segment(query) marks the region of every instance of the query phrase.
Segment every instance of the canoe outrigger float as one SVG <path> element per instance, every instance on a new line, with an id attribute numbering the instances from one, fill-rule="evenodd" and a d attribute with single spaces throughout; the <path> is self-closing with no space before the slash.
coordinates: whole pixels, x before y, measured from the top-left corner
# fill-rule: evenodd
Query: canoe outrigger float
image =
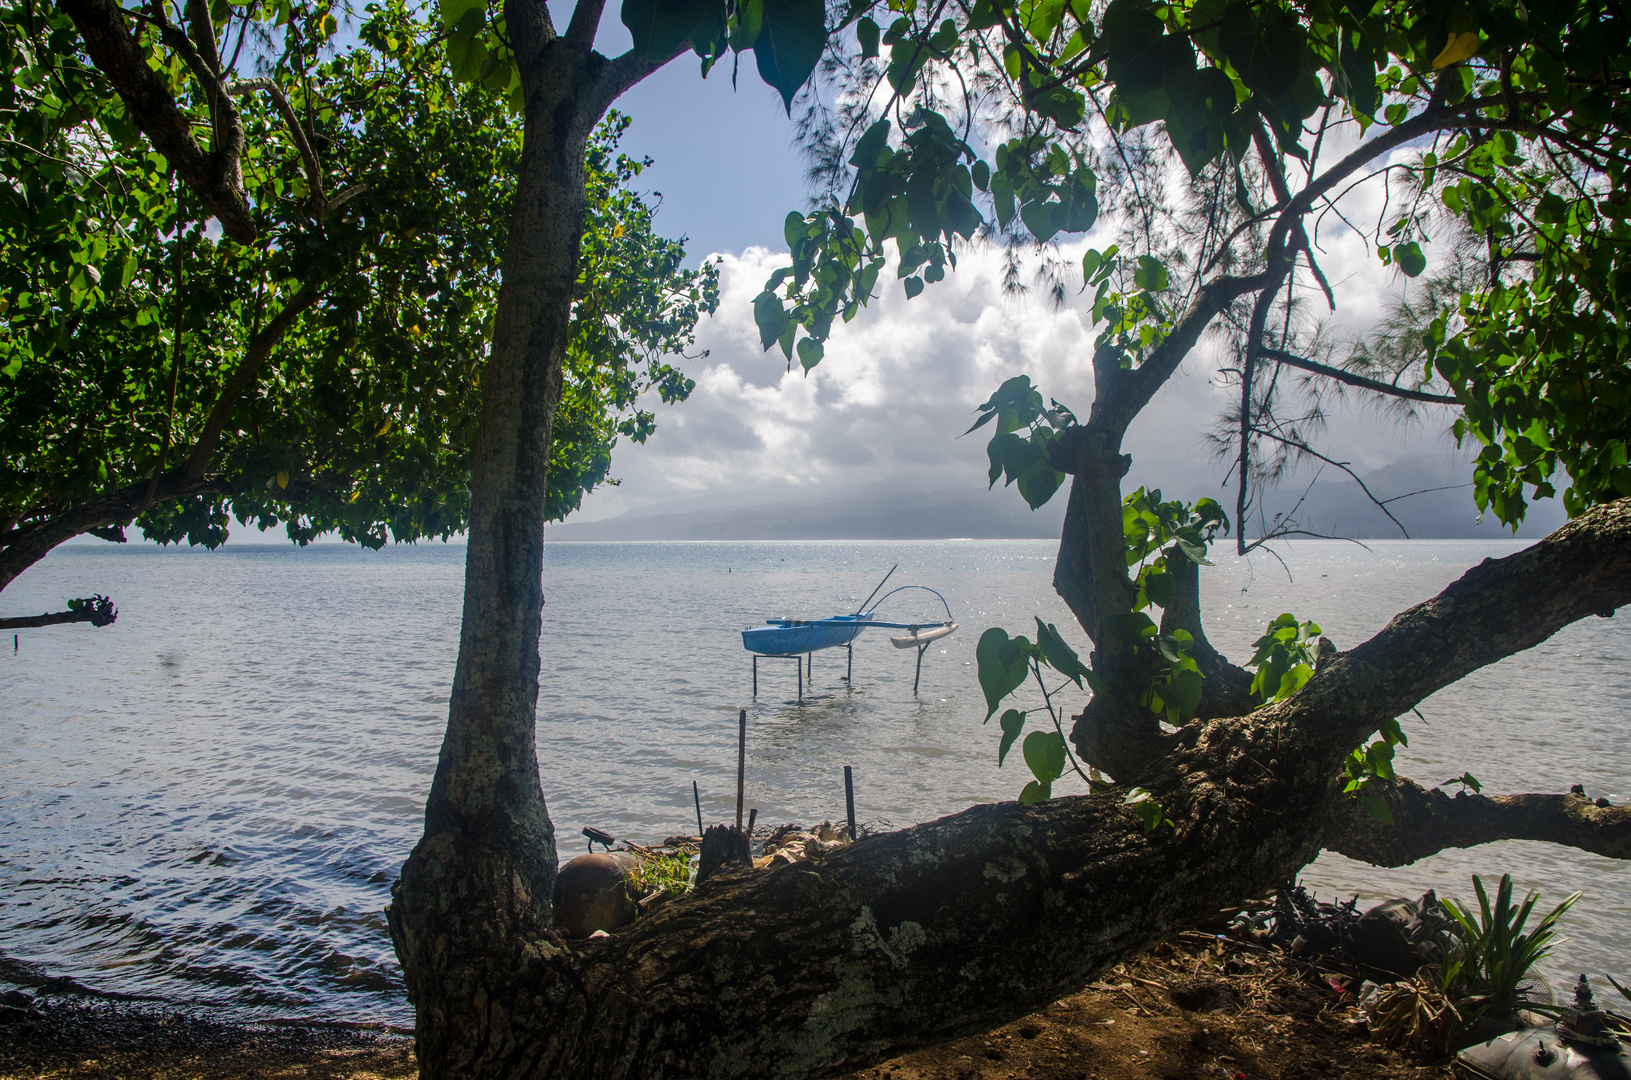
<path id="1" fill-rule="evenodd" d="M 872 609 L 867 606 L 893 573 L 898 563 L 856 612 L 816 620 L 768 619 L 764 626 L 745 629 L 742 634 L 744 648 L 754 654 L 754 695 L 757 696 L 757 663 L 760 656 L 809 660 L 814 651 L 843 646 L 850 652 L 845 681 L 849 681 L 853 659 L 852 644 L 861 631 L 870 628 L 904 630 L 907 634 L 890 637 L 891 642 L 897 649 L 918 648 L 917 673 L 914 679 L 914 695 L 920 678 L 922 656 L 928 644 L 950 635 L 957 629 L 945 598 L 935 590 L 919 585 L 902 586 L 884 595 Z M 947 617 L 943 622 L 887 622 L 876 619 L 876 610 L 894 594 L 913 589 L 925 590 L 940 600 Z M 805 666 L 801 661 L 799 697 L 801 701 Z"/>

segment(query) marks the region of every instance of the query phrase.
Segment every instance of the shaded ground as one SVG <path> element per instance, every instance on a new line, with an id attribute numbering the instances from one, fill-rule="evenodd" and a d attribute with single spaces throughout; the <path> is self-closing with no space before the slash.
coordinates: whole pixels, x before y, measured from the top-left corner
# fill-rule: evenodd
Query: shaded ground
<path id="1" fill-rule="evenodd" d="M 418 1075 L 411 1040 L 399 1035 L 338 1027 L 242 1026 L 221 1024 L 174 1011 L 118 1003 L 73 1001 L 58 998 L 38 1000 L 28 1007 L 7 1006 L 0 1014 L 0 1077 L 60 1080 L 284 1080 L 404 1080 Z"/>
<path id="2" fill-rule="evenodd" d="M 1085 991 L 991 1033 L 920 1051 L 853 1074 L 850 1080 L 1262 1080 L 1363 1077 L 1384 1080 L 1443 1080 L 1453 1075 L 1444 1063 L 1418 1063 L 1368 1043 L 1339 980 L 1255 947 L 1192 932 L 1128 962 Z M 151 1008 L 46 998 L 0 1014 L 0 1077 L 101 1080 L 200 1080 L 308 1078 L 315 1080 L 397 1080 L 417 1075 L 410 1040 L 397 1035 L 339 1028 L 236 1027 Z"/>
<path id="3" fill-rule="evenodd" d="M 1364 1027 L 1353 1022 L 1352 995 L 1330 985 L 1331 976 L 1253 947 L 1192 932 L 1129 961 L 1086 990 L 996 1031 L 914 1053 L 854 1074 L 848 1080 L 1007 1080 L 1211 1080 L 1296 1080 L 1333 1077 L 1432 1080 L 1454 1076 L 1447 1063 L 1421 1063 L 1369 1043 Z"/>

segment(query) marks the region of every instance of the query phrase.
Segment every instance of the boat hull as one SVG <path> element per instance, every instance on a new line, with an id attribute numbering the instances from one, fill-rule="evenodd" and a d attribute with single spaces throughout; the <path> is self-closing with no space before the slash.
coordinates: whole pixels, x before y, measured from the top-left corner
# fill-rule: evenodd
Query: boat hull
<path id="1" fill-rule="evenodd" d="M 787 620 L 769 621 L 767 625 L 742 631 L 743 644 L 747 650 L 761 655 L 778 656 L 799 655 L 852 643 L 861 630 L 868 625 L 865 620 L 840 618 L 810 622 Z"/>

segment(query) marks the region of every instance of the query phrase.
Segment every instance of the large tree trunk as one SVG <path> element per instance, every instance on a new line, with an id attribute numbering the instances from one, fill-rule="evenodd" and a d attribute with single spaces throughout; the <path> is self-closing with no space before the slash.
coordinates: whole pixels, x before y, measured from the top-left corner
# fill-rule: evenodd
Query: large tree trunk
<path id="1" fill-rule="evenodd" d="M 478 838 L 443 827 L 414 854 L 392 917 L 415 949 L 412 972 L 425 1074 L 601 1078 L 830 1076 L 1012 1019 L 1080 987 L 1120 959 L 1247 894 L 1274 887 L 1318 854 L 1339 795 L 1340 760 L 1380 722 L 1499 656 L 1535 645 L 1569 622 L 1631 602 L 1631 499 L 1593 512 L 1528 551 L 1474 568 L 1437 597 L 1403 613 L 1369 643 L 1323 658 L 1316 677 L 1295 697 L 1246 716 L 1197 723 L 1167 735 L 1158 761 L 1135 779 L 1165 806 L 1174 823 L 1147 836 L 1119 794 L 1058 798 L 1034 806 L 992 805 L 861 842 L 822 864 L 723 874 L 610 938 L 572 943 L 547 926 L 536 885 L 521 882 L 519 852 L 490 852 L 474 865 L 458 846 L 480 848 Z M 470 879 L 441 878 L 449 906 L 433 920 L 403 919 L 402 898 L 428 881 L 435 860 L 440 874 L 464 867 Z M 1631 814 L 1604 814 L 1590 822 L 1596 850 L 1627 851 Z M 417 944 L 411 936 L 434 923 L 443 937 Z M 1457 827 L 1433 841 L 1445 847 L 1470 835 Z"/>
<path id="2" fill-rule="evenodd" d="M 584 155 L 588 135 L 605 107 L 608 60 L 556 34 L 542 0 L 511 0 L 505 11 L 526 94 L 523 159 L 507 245 L 492 348 L 483 378 L 482 410 L 474 454 L 462 627 L 447 730 L 427 804 L 424 835 L 405 865 L 387 915 L 417 1015 L 416 1038 L 424 1075 L 442 1077 L 523 1074 L 537 1046 L 517 1037 L 514 1027 L 532 1007 L 518 987 L 528 951 L 548 934 L 557 852 L 539 778 L 533 726 L 540 668 L 541 564 L 551 425 L 559 399 L 585 206 Z"/>

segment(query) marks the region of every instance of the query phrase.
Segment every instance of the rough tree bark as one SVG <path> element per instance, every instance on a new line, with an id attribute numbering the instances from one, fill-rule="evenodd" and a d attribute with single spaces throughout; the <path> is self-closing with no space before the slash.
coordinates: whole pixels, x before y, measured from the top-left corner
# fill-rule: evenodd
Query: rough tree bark
<path id="1" fill-rule="evenodd" d="M 1613 858 L 1631 859 L 1631 807 L 1600 805 L 1580 794 L 1518 794 L 1492 797 L 1462 791 L 1453 797 L 1439 789 L 1425 789 L 1410 780 L 1379 788 L 1394 817 L 1395 827 L 1381 827 L 1350 798 L 1337 799 L 1323 839 L 1326 849 L 1379 866 L 1404 866 L 1447 848 L 1465 848 L 1503 839 L 1521 839 L 1558 843 Z"/>
<path id="2" fill-rule="evenodd" d="M 214 144 L 208 151 L 199 145 L 163 78 L 148 66 L 146 53 L 131 32 L 125 10 L 114 0 L 64 0 L 62 8 L 73 20 L 93 61 L 113 84 L 138 125 L 181 177 L 216 215 L 226 235 L 240 243 L 253 243 L 258 232 L 244 191 L 240 163 L 245 136 L 239 116 L 225 88 L 208 5 L 192 0 L 187 9 L 190 35 L 164 20 L 159 30 L 165 43 L 184 59 L 210 100 Z M 153 6 L 147 10 L 163 19 L 163 7 Z"/>
<path id="3" fill-rule="evenodd" d="M 417 1015 L 416 1035 L 423 1072 L 435 1076 L 525 1075 L 537 1051 L 534 1042 L 516 1038 L 513 1025 L 529 1006 L 514 990 L 531 942 L 547 940 L 556 857 L 553 832 L 541 788 L 534 739 L 534 713 L 538 691 L 542 547 L 551 426 L 562 388 L 563 365 L 585 208 L 584 155 L 591 129 L 617 95 L 656 68 L 629 54 L 611 61 L 590 48 L 603 4 L 580 2 L 564 35 L 557 35 L 543 0 L 508 0 L 503 10 L 525 93 L 524 142 L 491 350 L 483 378 L 482 410 L 474 454 L 462 629 L 446 734 L 427 804 L 424 835 L 405 865 L 387 914 Z"/>
<path id="4" fill-rule="evenodd" d="M 1379 723 L 1480 666 L 1538 643 L 1569 622 L 1631 601 L 1631 499 L 1592 512 L 1528 551 L 1474 568 L 1438 596 L 1398 616 L 1371 641 L 1322 659 L 1318 673 L 1297 696 L 1243 717 L 1220 718 L 1166 733 L 1156 765 L 1134 778 L 1164 804 L 1176 824 L 1146 836 L 1118 794 L 1057 798 L 1034 806 L 988 805 L 904 831 L 863 840 L 821 866 L 725 874 L 608 939 L 571 943 L 552 930 L 536 900 L 526 921 L 483 927 L 479 946 L 449 926 L 465 903 L 480 908 L 493 881 L 437 881 L 450 903 L 439 947 L 412 938 L 423 909 L 413 909 L 403 958 L 440 952 L 466 997 L 450 1004 L 422 966 L 413 976 L 425 1075 L 539 1077 L 828 1076 L 1014 1018 L 1079 987 L 1127 954 L 1171 934 L 1243 895 L 1275 886 L 1317 854 L 1338 795 L 1340 762 Z M 417 851 L 397 895 L 392 925 L 403 926 L 412 894 L 432 883 L 417 864 L 428 857 L 459 862 L 458 837 L 444 830 Z M 1609 813 L 1598 826 L 1597 850 L 1619 851 L 1631 840 L 1631 815 Z M 467 1040 L 449 1047 L 450 1022 L 426 1009 L 457 1011 Z M 518 896 L 518 885 L 506 882 L 496 896 Z"/>

